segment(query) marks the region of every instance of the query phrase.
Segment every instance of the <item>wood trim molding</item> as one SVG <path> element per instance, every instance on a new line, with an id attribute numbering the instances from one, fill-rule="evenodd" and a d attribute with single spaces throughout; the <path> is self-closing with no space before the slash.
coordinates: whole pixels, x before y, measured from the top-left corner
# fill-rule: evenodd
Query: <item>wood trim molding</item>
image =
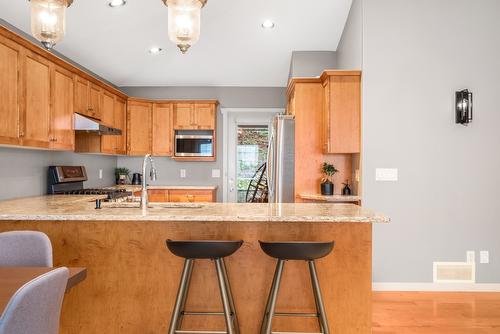
<path id="1" fill-rule="evenodd" d="M 172 103 L 170 104 L 181 103 L 186 103 L 207 104 L 214 104 L 217 106 L 219 103 L 219 101 L 215 99 L 202 100 L 188 99 L 185 100 L 181 99 L 151 99 L 136 97 L 128 97 L 128 101 L 130 102 L 151 103 L 163 103 L 167 104 Z"/>

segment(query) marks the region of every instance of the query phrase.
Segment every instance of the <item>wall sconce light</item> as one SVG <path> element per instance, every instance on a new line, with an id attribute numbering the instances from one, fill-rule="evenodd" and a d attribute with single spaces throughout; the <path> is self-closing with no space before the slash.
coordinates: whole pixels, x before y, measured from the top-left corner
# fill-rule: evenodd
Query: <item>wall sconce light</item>
<path id="1" fill-rule="evenodd" d="M 473 100 L 472 93 L 466 89 L 461 91 L 456 92 L 456 123 L 461 124 L 466 126 L 472 121 L 473 117 Z"/>

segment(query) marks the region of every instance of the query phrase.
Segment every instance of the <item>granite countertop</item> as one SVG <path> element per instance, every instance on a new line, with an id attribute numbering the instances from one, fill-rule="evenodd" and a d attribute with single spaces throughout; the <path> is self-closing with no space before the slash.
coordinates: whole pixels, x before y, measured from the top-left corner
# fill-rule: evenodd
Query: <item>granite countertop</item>
<path id="1" fill-rule="evenodd" d="M 361 196 L 351 195 L 348 196 L 344 195 L 333 195 L 309 194 L 300 194 L 299 196 L 301 199 L 313 201 L 332 202 L 356 202 L 361 201 Z"/>
<path id="2" fill-rule="evenodd" d="M 149 185 L 148 184 L 147 189 L 156 190 L 154 189 L 169 190 L 210 190 L 212 191 L 217 190 L 218 186 L 194 186 L 178 185 L 180 186 L 172 185 Z M 128 191 L 138 191 L 142 189 L 142 185 L 116 185 L 114 186 L 106 187 L 106 189 L 125 189 Z"/>
<path id="3" fill-rule="evenodd" d="M 106 197 L 97 195 L 54 195 L 50 196 L 31 197 L 4 201 L 0 201 L 0 220 L 60 220 L 105 221 L 221 221 L 248 222 L 333 222 L 389 223 L 390 218 L 353 204 L 309 203 L 260 204 L 232 203 L 151 203 L 152 207 L 143 212 L 140 208 L 113 208 L 113 203 L 104 203 L 101 210 L 95 210 L 95 199 Z M 139 205 L 136 203 L 125 203 L 124 206 Z M 171 207 L 161 207 L 163 205 Z"/>

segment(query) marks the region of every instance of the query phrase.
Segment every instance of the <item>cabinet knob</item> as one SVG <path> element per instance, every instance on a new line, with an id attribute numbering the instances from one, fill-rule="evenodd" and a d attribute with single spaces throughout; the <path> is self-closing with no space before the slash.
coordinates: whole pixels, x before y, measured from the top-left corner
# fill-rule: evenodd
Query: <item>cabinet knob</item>
<path id="1" fill-rule="evenodd" d="M 19 134 L 19 137 L 24 137 L 25 135 L 23 131 L 22 130 Z"/>

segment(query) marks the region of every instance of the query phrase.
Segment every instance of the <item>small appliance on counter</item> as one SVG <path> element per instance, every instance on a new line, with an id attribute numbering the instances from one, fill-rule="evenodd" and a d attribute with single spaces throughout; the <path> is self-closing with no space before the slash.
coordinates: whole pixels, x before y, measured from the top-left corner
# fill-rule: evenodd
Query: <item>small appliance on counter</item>
<path id="1" fill-rule="evenodd" d="M 132 181 L 132 185 L 141 185 L 142 183 L 142 174 L 138 173 L 133 173 Z"/>
<path id="2" fill-rule="evenodd" d="M 57 194 L 64 195 L 106 195 L 107 197 L 104 201 L 115 202 L 123 201 L 133 196 L 133 192 L 129 192 L 124 189 L 104 188 L 84 188 L 83 182 L 88 180 L 86 171 L 84 166 L 49 166 L 48 171 L 48 194 L 53 195 Z"/>

